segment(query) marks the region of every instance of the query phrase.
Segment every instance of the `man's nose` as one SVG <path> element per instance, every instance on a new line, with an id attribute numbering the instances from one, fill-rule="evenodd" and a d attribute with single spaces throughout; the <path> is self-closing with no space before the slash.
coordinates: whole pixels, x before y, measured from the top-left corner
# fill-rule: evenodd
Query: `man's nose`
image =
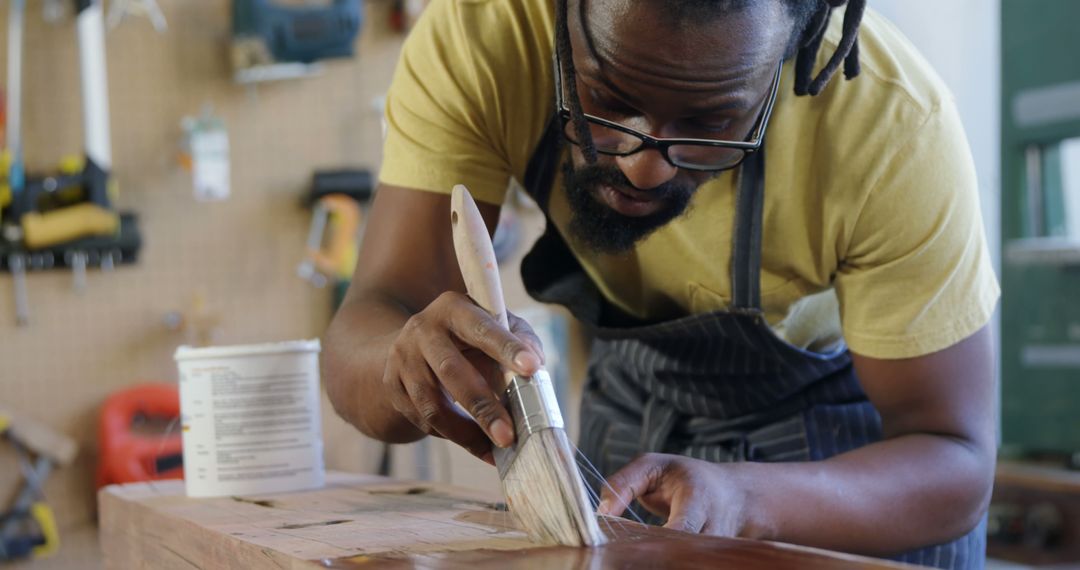
<path id="1" fill-rule="evenodd" d="M 616 157 L 616 164 L 636 189 L 647 190 L 655 188 L 671 180 L 677 173 L 678 169 L 667 161 L 657 149 L 649 149 L 627 156 Z"/>

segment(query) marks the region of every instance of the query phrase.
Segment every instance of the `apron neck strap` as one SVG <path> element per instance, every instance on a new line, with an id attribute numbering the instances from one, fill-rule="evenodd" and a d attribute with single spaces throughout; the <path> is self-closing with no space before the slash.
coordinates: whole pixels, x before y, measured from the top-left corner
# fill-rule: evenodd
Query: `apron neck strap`
<path id="1" fill-rule="evenodd" d="M 761 310 L 760 281 L 762 238 L 762 224 L 765 174 L 764 169 L 764 146 L 756 152 L 749 154 L 741 165 L 734 223 L 731 263 L 732 297 L 732 308 L 739 310 Z"/>

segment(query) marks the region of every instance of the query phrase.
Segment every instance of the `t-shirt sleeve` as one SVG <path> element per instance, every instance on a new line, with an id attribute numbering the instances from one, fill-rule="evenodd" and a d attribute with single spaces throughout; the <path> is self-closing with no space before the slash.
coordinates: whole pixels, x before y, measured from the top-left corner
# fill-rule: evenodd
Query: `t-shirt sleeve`
<path id="1" fill-rule="evenodd" d="M 510 11 L 504 2 L 463 2 L 456 0 L 434 0 L 406 39 L 386 100 L 387 128 L 380 179 L 385 184 L 448 194 L 455 184 L 465 184 L 477 199 L 494 204 L 503 202 L 510 178 L 523 172 L 531 140 L 539 136 L 533 115 L 545 111 L 536 107 L 542 86 L 528 80 L 544 72 L 534 64 L 539 49 L 526 19 Z"/>
<path id="2" fill-rule="evenodd" d="M 980 210 L 977 179 L 962 125 L 951 101 L 944 101 L 927 114 L 924 122 L 910 133 L 892 157 L 868 193 L 855 221 L 843 261 L 835 280 L 845 338 L 852 352 L 874 358 L 893 359 L 921 356 L 942 350 L 970 336 L 991 319 L 1000 291 L 989 257 Z"/>

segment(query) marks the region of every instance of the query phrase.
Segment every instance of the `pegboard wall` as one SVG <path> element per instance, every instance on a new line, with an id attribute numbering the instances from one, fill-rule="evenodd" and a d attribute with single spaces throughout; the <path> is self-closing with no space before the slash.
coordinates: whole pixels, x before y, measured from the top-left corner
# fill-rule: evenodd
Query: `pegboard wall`
<path id="1" fill-rule="evenodd" d="M 316 290 L 294 272 L 303 252 L 309 215 L 298 203 L 316 168 L 379 166 L 381 148 L 380 113 L 372 104 L 388 86 L 403 38 L 387 29 L 389 1 L 367 1 L 364 27 L 355 59 L 328 62 L 321 76 L 259 85 L 256 90 L 233 84 L 228 60 L 229 0 L 157 0 L 169 23 L 167 32 L 158 35 L 145 18 L 130 18 L 106 36 L 114 173 L 121 187 L 120 208 L 137 211 L 145 243 L 138 263 L 106 273 L 91 269 L 84 294 L 75 294 L 70 272 L 31 273 L 28 277 L 31 325 L 16 328 L 11 276 L 0 274 L 0 402 L 78 439 L 81 448 L 76 464 L 51 475 L 45 490 L 62 530 L 93 521 L 96 419 L 99 406 L 111 392 L 139 382 L 177 380 L 172 353 L 186 336 L 164 326 L 167 313 L 189 311 L 198 297 L 218 320 L 221 345 L 320 337 L 330 317 L 330 290 Z M 52 170 L 63 156 L 82 153 L 82 128 L 77 41 L 72 18 L 52 25 L 43 20 L 40 0 L 28 1 L 24 52 L 23 125 L 27 171 Z M 198 114 L 208 103 L 226 124 L 231 143 L 232 197 L 221 203 L 195 202 L 190 177 L 177 163 L 182 116 Z M 360 468 L 377 459 L 370 444 L 338 419 L 323 402 L 329 466 Z M 17 472 L 11 452 L 0 450 L 0 498 L 6 507 Z M 6 29 L 7 3 L 0 4 L 0 32 Z"/>

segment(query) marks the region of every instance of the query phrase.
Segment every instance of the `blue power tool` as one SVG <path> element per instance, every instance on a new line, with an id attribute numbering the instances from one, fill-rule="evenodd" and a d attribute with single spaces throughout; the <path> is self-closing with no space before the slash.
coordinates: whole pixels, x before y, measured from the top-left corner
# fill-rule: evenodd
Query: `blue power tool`
<path id="1" fill-rule="evenodd" d="M 311 63 L 318 60 L 353 56 L 354 44 L 362 24 L 362 0 L 330 0 L 329 4 L 317 6 L 279 6 L 268 0 L 233 0 L 233 23 L 234 65 L 239 68 L 286 63 Z"/>

